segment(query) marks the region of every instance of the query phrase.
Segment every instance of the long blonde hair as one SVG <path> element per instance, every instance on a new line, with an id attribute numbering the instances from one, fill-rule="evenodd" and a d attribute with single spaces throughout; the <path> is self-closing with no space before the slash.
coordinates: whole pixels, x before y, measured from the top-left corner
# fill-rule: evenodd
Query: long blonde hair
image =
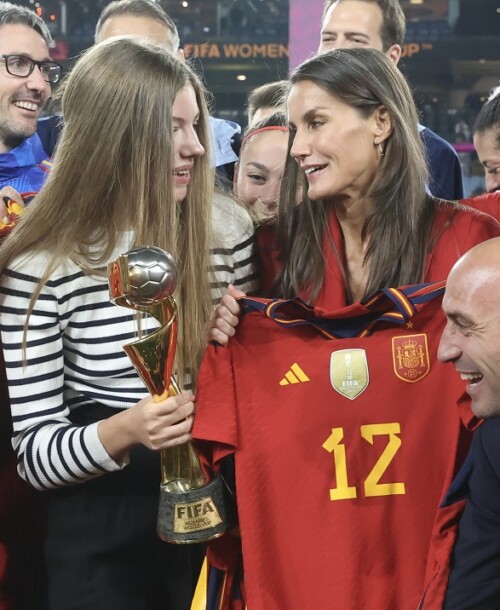
<path id="1" fill-rule="evenodd" d="M 199 140 L 206 151 L 209 147 L 208 116 L 202 85 L 194 73 L 162 48 L 130 38 L 110 39 L 90 49 L 79 59 L 66 83 L 62 99 L 64 126 L 54 160 L 54 167 L 43 188 L 30 205 L 19 224 L 0 249 L 0 268 L 4 269 L 17 256 L 27 251 L 48 253 L 46 267 L 32 300 L 30 312 L 43 286 L 57 266 L 70 258 L 85 270 L 103 267 L 120 243 L 124 229 L 134 230 L 134 245 L 153 245 L 169 250 L 180 268 L 176 298 L 181 312 L 177 368 L 181 379 L 186 370 L 196 371 L 203 350 L 202 327 L 211 310 L 208 254 L 211 241 L 211 211 L 214 176 L 208 165 L 209 152 L 194 164 L 191 183 L 185 201 L 176 202 L 173 183 L 174 163 L 172 108 L 176 94 L 185 86 L 193 86 L 200 112 L 197 129 Z"/>

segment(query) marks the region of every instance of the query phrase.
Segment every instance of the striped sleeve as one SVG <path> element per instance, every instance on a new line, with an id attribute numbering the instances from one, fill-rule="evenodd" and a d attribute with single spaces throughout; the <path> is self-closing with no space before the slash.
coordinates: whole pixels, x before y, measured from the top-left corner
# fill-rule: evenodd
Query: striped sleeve
<path id="1" fill-rule="evenodd" d="M 258 278 L 256 269 L 255 236 L 253 223 L 248 212 L 235 201 L 227 197 L 217 194 L 214 200 L 213 225 L 214 225 L 215 243 L 210 252 L 210 259 L 213 278 L 212 285 L 212 295 L 214 304 L 218 304 L 227 287 L 230 283 L 247 294 L 255 294 L 258 288 Z"/>
<path id="2" fill-rule="evenodd" d="M 123 338 L 133 337 L 132 315 L 122 315 L 124 310 L 109 303 L 106 283 L 86 276 L 74 266 L 73 273 L 51 278 L 37 299 L 24 334 L 26 311 L 39 281 L 26 264 L 22 269 L 6 270 L 0 290 L 0 324 L 13 421 L 13 445 L 18 457 L 20 476 L 37 488 L 43 490 L 82 482 L 92 477 L 122 468 L 108 454 L 100 441 L 97 431 L 98 422 L 76 427 L 70 420 L 71 409 L 98 402 L 116 408 L 125 408 L 134 404 L 147 393 L 122 350 Z M 24 338 L 27 346 L 23 351 Z"/>

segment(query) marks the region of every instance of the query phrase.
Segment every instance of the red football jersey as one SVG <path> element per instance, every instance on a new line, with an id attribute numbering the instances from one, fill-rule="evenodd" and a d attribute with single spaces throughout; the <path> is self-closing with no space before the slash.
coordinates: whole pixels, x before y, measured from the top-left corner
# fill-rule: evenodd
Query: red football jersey
<path id="1" fill-rule="evenodd" d="M 498 220 L 500 220 L 500 192 L 494 192 L 478 196 L 461 200 L 460 203 L 478 210 L 485 213 L 489 214 Z"/>
<path id="2" fill-rule="evenodd" d="M 264 310 L 245 313 L 228 348 L 210 346 L 200 370 L 194 438 L 210 442 L 212 461 L 216 464 L 225 456 L 234 452 L 237 496 L 243 558 L 245 599 L 248 610 L 415 610 L 422 596 L 429 543 L 437 508 L 467 450 L 470 436 L 463 424 L 470 426 L 473 420 L 468 401 L 460 402 L 465 387 L 451 367 L 440 364 L 435 355 L 445 320 L 440 310 L 443 284 L 436 287 L 411 289 L 406 293 L 390 289 L 364 304 L 355 304 L 336 313 L 323 313 L 295 302 L 244 299 L 245 304 L 263 303 Z M 224 557 L 224 544 L 219 541 L 211 549 L 213 565 L 230 570 L 234 557 Z"/>

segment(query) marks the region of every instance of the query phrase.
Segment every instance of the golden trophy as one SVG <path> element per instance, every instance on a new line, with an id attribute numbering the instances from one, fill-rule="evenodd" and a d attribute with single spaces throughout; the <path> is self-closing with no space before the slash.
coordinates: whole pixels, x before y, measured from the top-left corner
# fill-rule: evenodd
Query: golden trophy
<path id="1" fill-rule="evenodd" d="M 171 255 L 162 249 L 154 247 L 137 247 L 122 255 L 108 266 L 109 286 L 111 301 L 120 306 L 151 315 L 161 324 L 157 330 L 134 342 L 124 345 L 124 349 L 156 402 L 179 393 L 179 387 L 172 375 L 176 348 L 178 325 L 178 311 L 173 295 L 177 280 L 177 268 Z M 164 541 L 183 544 L 207 541 L 221 536 L 228 527 L 224 494 L 225 490 L 221 477 L 208 472 L 202 467 L 192 444 L 189 442 L 161 451 L 161 480 L 157 532 Z"/>

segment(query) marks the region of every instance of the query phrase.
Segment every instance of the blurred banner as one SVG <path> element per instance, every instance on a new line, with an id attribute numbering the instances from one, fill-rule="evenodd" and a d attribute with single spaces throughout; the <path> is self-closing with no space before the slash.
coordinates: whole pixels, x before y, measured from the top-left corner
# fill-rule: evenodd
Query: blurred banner
<path id="1" fill-rule="evenodd" d="M 459 9 L 459 4 L 458 0 L 428 0 L 402 0 L 401 5 L 405 13 L 407 20 L 418 19 L 447 19 L 454 11 Z"/>
<path id="2" fill-rule="evenodd" d="M 289 66 L 291 70 L 298 66 L 301 62 L 308 58 L 315 53 L 319 45 L 324 0 L 289 0 Z"/>
<path id="3" fill-rule="evenodd" d="M 438 31 L 439 25 L 443 30 L 450 27 L 458 15 L 458 0 L 438 0 L 402 0 L 401 4 L 407 19 L 407 43 L 415 42 L 419 44 L 404 49 L 404 57 L 410 57 L 422 50 L 428 50 L 432 49 L 432 44 L 424 45 L 427 40 L 431 43 L 442 34 Z M 289 0 L 289 66 L 291 70 L 317 51 L 319 44 L 324 0 Z"/>

